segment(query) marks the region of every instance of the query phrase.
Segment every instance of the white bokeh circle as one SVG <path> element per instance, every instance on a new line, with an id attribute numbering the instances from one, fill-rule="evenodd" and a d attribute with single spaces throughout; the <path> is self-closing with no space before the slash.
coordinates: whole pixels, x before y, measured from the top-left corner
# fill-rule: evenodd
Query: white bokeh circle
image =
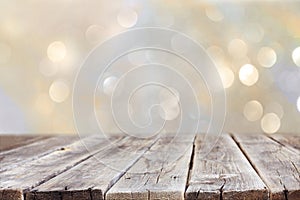
<path id="1" fill-rule="evenodd" d="M 193 97 L 198 91 L 196 91 L 197 85 L 190 84 L 189 79 L 183 75 L 185 73 L 175 70 L 169 65 L 157 63 L 149 63 L 137 67 L 129 73 L 125 73 L 118 81 L 114 80 L 114 85 L 105 92 L 111 95 L 109 99 L 111 104 L 107 105 L 107 110 L 111 112 L 114 122 L 119 128 L 119 133 L 133 138 L 140 139 L 145 137 L 154 141 L 159 137 L 163 137 L 167 134 L 159 128 L 155 135 L 152 128 L 159 124 L 164 124 L 166 120 L 174 120 L 178 118 L 178 130 L 172 134 L 173 139 L 170 143 L 179 137 L 184 137 L 188 134 L 203 134 L 203 143 L 201 149 L 201 154 L 204 158 L 216 143 L 218 138 L 222 132 L 226 114 L 226 96 L 220 76 L 215 65 L 204 49 L 196 42 L 187 36 L 177 31 L 167 29 L 150 27 L 144 28 L 132 29 L 114 36 L 110 39 L 105 41 L 94 49 L 89 55 L 81 67 L 78 73 L 74 84 L 73 93 L 73 114 L 76 128 L 78 133 L 81 138 L 89 134 L 97 134 L 102 136 L 110 142 L 109 138 L 110 134 L 101 128 L 101 123 L 105 123 L 104 120 L 98 119 L 95 112 L 95 95 L 99 81 L 103 80 L 105 74 L 109 68 L 115 61 L 133 51 L 141 51 L 146 49 L 150 49 L 169 53 L 185 61 L 206 85 L 210 96 L 211 108 L 211 115 L 209 125 L 207 130 L 203 130 L 199 125 L 199 120 L 195 120 L 192 125 L 186 118 L 190 113 L 195 111 L 200 112 L 196 101 Z M 141 126 L 132 119 L 129 99 L 140 92 L 147 96 L 148 86 L 152 86 L 151 91 L 156 91 L 156 89 L 165 89 L 175 96 L 174 89 L 177 91 L 179 96 L 180 114 L 176 113 L 178 110 L 171 108 L 171 112 L 175 112 L 175 117 L 164 115 L 160 112 L 167 112 L 169 107 L 156 103 L 156 99 L 149 93 L 149 99 L 153 98 L 155 100 L 145 103 L 146 108 L 137 109 L 137 112 L 146 111 L 145 117 L 150 116 L 151 121 Z M 150 135 L 135 135 L 141 129 Z M 169 76 L 148 76 L 148 74 L 169 74 Z M 174 37 L 178 42 L 174 47 Z M 117 169 L 117 165 L 112 167 L 110 162 L 110 167 Z M 182 127 L 189 127 L 183 130 Z"/>

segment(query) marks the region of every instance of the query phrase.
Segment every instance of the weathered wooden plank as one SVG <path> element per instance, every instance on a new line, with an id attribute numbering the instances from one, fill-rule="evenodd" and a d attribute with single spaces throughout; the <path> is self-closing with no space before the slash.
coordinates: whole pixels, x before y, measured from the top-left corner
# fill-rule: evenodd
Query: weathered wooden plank
<path id="1" fill-rule="evenodd" d="M 105 139 L 101 138 L 97 136 L 92 136 L 83 139 L 85 145 L 83 145 L 82 141 L 77 141 L 69 145 L 63 147 L 38 159 L 28 162 L 24 163 L 16 168 L 4 171 L 0 173 L 0 190 L 8 188 L 17 189 L 22 192 L 22 191 L 27 191 L 37 186 L 61 173 L 73 167 L 84 160 L 90 157 L 97 152 L 111 144 Z M 86 146 L 92 149 L 92 153 L 87 151 Z"/>
<path id="2" fill-rule="evenodd" d="M 23 196 L 21 191 L 17 189 L 1 189 L 0 192 L 0 200 L 23 200 Z"/>
<path id="3" fill-rule="evenodd" d="M 280 143 L 288 148 L 292 149 L 290 150 L 297 152 L 295 153 L 300 153 L 300 134 L 273 134 L 268 136 Z"/>
<path id="4" fill-rule="evenodd" d="M 35 188 L 29 193 L 26 195 L 26 199 L 31 200 L 41 200 L 50 199 L 55 194 L 60 194 L 60 199 L 65 200 L 78 200 L 89 199 L 87 200 L 103 199 L 103 195 L 144 153 L 148 150 L 155 140 L 149 139 L 141 139 L 128 137 L 124 139 L 104 150 L 96 154 L 92 157 L 79 164 L 73 168 L 61 174 L 41 185 Z"/>
<path id="5" fill-rule="evenodd" d="M 25 135 L 0 135 L 0 152 L 6 151 L 11 149 L 26 145 L 34 142 L 40 140 L 45 139 L 51 137 L 49 136 L 43 136 Z"/>
<path id="6" fill-rule="evenodd" d="M 294 152 L 269 138 L 263 135 L 256 134 L 252 135 L 234 134 L 234 139 L 239 145 L 242 150 L 246 155 L 253 165 L 270 190 L 270 195 L 272 200 L 281 199 L 296 200 L 300 200 L 300 158 L 299 154 Z"/>
<path id="7" fill-rule="evenodd" d="M 184 194 L 189 170 L 189 166 L 192 154 L 194 135 L 187 140 L 184 138 L 177 138 L 172 141 L 172 138 L 161 138 L 131 169 L 106 193 L 106 199 L 110 200 L 129 199 L 150 199 L 184 199 Z"/>
<path id="8" fill-rule="evenodd" d="M 268 199 L 268 193 L 265 185 L 230 136 L 225 134 L 220 137 L 210 153 L 205 156 L 201 155 L 202 135 L 198 135 L 195 142 L 195 147 L 193 165 L 190 174 L 190 178 L 186 194 L 186 199 L 260 199 Z"/>
<path id="9" fill-rule="evenodd" d="M 16 167 L 32 160 L 37 159 L 50 153 L 62 148 L 62 147 L 71 143 L 79 139 L 79 137 L 77 136 L 57 136 L 42 140 L 39 140 L 33 143 L 3 152 L 0 153 L 0 172 L 8 170 Z"/>

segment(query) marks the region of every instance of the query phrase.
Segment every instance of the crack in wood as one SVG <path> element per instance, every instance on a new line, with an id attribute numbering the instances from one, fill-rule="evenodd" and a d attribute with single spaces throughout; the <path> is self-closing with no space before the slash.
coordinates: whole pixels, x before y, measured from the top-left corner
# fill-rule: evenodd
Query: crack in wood
<path id="1" fill-rule="evenodd" d="M 280 174 L 278 170 L 276 170 L 277 173 L 280 178 L 279 181 L 283 188 L 284 188 L 283 192 L 285 199 L 286 200 L 288 200 L 288 191 L 285 185 L 282 181 Z"/>
<path id="2" fill-rule="evenodd" d="M 290 140 L 286 141 L 284 137 L 277 137 L 261 135 L 248 137 L 246 136 L 231 134 L 230 141 L 226 139 L 228 146 L 228 154 L 222 154 L 222 149 L 215 148 L 215 155 L 212 157 L 211 162 L 219 162 L 214 160 L 215 157 L 220 156 L 224 159 L 231 159 L 230 155 L 234 155 L 235 161 L 232 160 L 234 168 L 222 168 L 218 170 L 209 163 L 198 161 L 196 154 L 197 145 L 195 145 L 196 137 L 190 139 L 189 150 L 185 157 L 181 156 L 163 156 L 158 158 L 154 163 L 156 167 L 155 173 L 146 172 L 142 182 L 136 181 L 139 185 L 128 193 L 123 196 L 129 199 L 143 198 L 149 200 L 161 196 L 169 198 L 173 195 L 181 195 L 186 199 L 190 199 L 208 197 L 222 200 L 232 198 L 232 199 L 258 196 L 271 199 L 298 199 L 299 191 L 299 187 L 296 187 L 300 177 L 297 156 L 298 149 L 291 150 L 292 146 L 289 145 Z M 133 166 L 140 166 L 137 162 L 151 149 L 159 152 L 159 148 L 152 148 L 158 141 L 152 141 L 143 146 L 140 152 L 126 161 L 126 165 L 121 170 L 109 177 L 109 179 L 100 188 L 97 181 L 97 189 L 88 184 L 81 190 L 72 187 L 72 183 L 62 183 L 55 190 L 55 187 L 44 190 L 35 190 L 36 187 L 49 181 L 53 183 L 52 179 L 66 172 L 88 159 L 92 160 L 91 157 L 103 150 L 95 149 L 89 154 L 83 154 L 73 162 L 56 170 L 49 173 L 43 173 L 40 179 L 30 179 L 31 175 L 28 175 L 31 187 L 26 186 L 24 190 L 13 190 L 13 197 L 26 200 L 49 199 L 47 198 L 61 200 L 67 198 L 73 199 L 82 198 L 92 200 L 99 199 L 107 199 L 106 193 L 124 177 L 125 183 L 134 182 L 135 176 L 125 177 L 127 173 L 136 170 Z M 252 176 L 259 176 L 255 178 L 261 182 L 257 190 L 250 190 L 254 187 L 245 187 L 237 182 L 238 190 L 234 190 L 235 178 L 239 181 L 250 183 L 244 173 L 252 171 Z M 164 182 L 165 179 L 175 183 L 182 181 L 180 190 L 181 194 L 175 194 L 173 190 L 168 193 L 164 189 L 161 194 L 156 188 L 160 187 L 162 182 L 169 187 L 170 182 Z M 208 175 L 219 175 L 214 178 L 219 181 L 214 182 L 212 177 L 211 183 L 205 175 L 201 175 L 198 182 L 190 177 L 200 173 L 191 173 L 199 165 L 207 166 L 208 171 L 203 171 Z M 180 162 L 182 157 L 184 158 L 185 168 L 184 175 L 177 172 L 171 173 L 170 167 L 177 170 L 176 165 L 167 166 L 171 163 L 162 160 L 163 158 L 170 159 L 175 158 L 175 162 Z M 0 199 L 7 200 L 7 196 L 11 193 L 5 193 L 5 188 L 0 188 Z M 56 146 L 54 151 L 68 151 L 65 146 L 61 147 Z M 215 186 L 213 190 L 209 190 L 205 187 L 198 187 L 198 185 Z M 143 190 L 139 190 L 142 185 L 146 186 Z M 48 156 L 42 160 L 47 162 Z M 60 176 L 57 181 L 64 180 Z M 28 174 L 23 169 L 22 174 Z M 77 171 L 80 175 L 80 166 Z M 154 190 L 150 187 L 147 185 L 154 186 Z M 234 151 L 240 151 L 236 155 Z M 244 160 L 240 164 L 239 159 Z M 40 164 L 37 160 L 34 164 Z M 222 163 L 217 163 L 217 165 L 222 165 Z M 193 189 L 189 191 L 191 185 Z M 234 146 L 235 150 L 230 148 Z M 30 187 L 32 189 L 29 194 Z M 21 193 L 16 195 L 18 191 Z"/>
<path id="3" fill-rule="evenodd" d="M 76 166 L 82 162 L 92 157 L 95 154 L 91 154 L 93 155 L 90 155 L 84 158 L 79 161 L 74 163 L 74 164 L 69 166 L 62 170 L 47 177 L 41 181 L 40 181 L 34 185 L 29 188 L 24 189 L 23 192 L 28 192 L 32 189 L 39 186 L 44 183 L 63 173 L 67 171 Z"/>
<path id="4" fill-rule="evenodd" d="M 290 161 L 293 166 L 298 174 L 299 174 L 299 175 L 298 179 L 300 177 L 300 173 L 298 169 L 293 161 Z"/>
<path id="5" fill-rule="evenodd" d="M 156 185 L 159 181 L 159 179 L 161 174 L 163 170 L 163 166 L 160 170 L 160 171 L 156 179 Z"/>
<path id="6" fill-rule="evenodd" d="M 104 200 L 106 199 L 106 195 L 110 188 L 111 189 L 115 184 L 115 183 L 119 181 L 133 165 L 139 161 L 146 152 L 150 150 L 153 145 L 159 140 L 159 137 L 157 137 L 152 144 L 147 147 L 140 155 L 141 156 L 139 156 L 130 164 L 128 166 L 120 175 L 116 177 L 111 181 L 106 189 L 103 193 L 103 198 Z"/>
<path id="7" fill-rule="evenodd" d="M 195 153 L 195 148 L 196 134 L 193 140 L 193 144 L 192 151 L 190 159 L 188 172 L 186 184 L 185 190 L 185 194 L 186 194 L 187 188 L 188 188 L 191 176 L 191 173 L 194 165 Z"/>
<path id="8" fill-rule="evenodd" d="M 289 145 L 287 145 L 276 139 L 268 135 L 265 136 L 267 137 L 273 141 L 279 144 L 281 149 L 283 147 L 284 147 L 289 150 L 295 153 L 299 153 L 299 151 L 293 147 Z"/>
<path id="9" fill-rule="evenodd" d="M 224 183 L 222 185 L 219 190 L 220 192 L 220 200 L 223 200 L 223 189 L 226 183 L 226 179 L 224 177 L 223 179 Z"/>
<path id="10" fill-rule="evenodd" d="M 90 188 L 88 189 L 89 193 L 90 200 L 93 200 L 92 189 L 93 188 Z"/>
<path id="11" fill-rule="evenodd" d="M 146 189 L 148 193 L 147 195 L 147 199 L 150 200 L 150 190 Z"/>

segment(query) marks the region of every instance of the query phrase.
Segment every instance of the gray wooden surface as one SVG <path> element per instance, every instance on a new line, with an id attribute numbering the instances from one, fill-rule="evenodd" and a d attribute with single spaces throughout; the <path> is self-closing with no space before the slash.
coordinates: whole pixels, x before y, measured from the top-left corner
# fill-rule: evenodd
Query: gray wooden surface
<path id="1" fill-rule="evenodd" d="M 183 199 L 188 176 L 193 146 L 194 137 L 188 136 L 189 137 L 171 139 L 171 137 L 159 139 L 143 156 L 108 192 L 105 198 L 111 200 L 126 199 L 145 199 L 143 200 L 152 199 Z"/>
<path id="2" fill-rule="evenodd" d="M 62 199 L 103 199 L 103 196 L 110 187 L 132 166 L 143 154 L 152 145 L 153 141 L 140 139 L 138 140 L 131 138 L 124 138 L 115 145 L 110 145 L 90 158 L 82 162 L 73 168 L 62 174 L 35 188 L 34 189 L 34 193 L 27 195 L 30 200 L 48 199 L 58 191 L 62 191 L 60 194 Z M 86 196 L 86 198 L 82 198 L 82 196 Z M 71 191 L 77 191 L 75 193 Z"/>
<path id="3" fill-rule="evenodd" d="M 44 139 L 49 137 L 51 136 L 43 136 L 25 135 L 1 135 L 0 140 L 0 152 L 19 147 L 20 146 L 24 146 L 24 145 L 32 143 L 36 141 Z"/>
<path id="4" fill-rule="evenodd" d="M 252 134 L 248 135 L 232 134 L 223 134 L 217 141 L 211 152 L 204 157 L 201 153 L 201 149 L 204 143 L 202 135 L 183 135 L 173 138 L 170 133 L 169 136 L 140 139 L 127 136 L 121 136 L 108 139 L 93 135 L 83 139 L 84 143 L 75 136 L 52 136 L 22 137 L 10 136 L 0 137 L 1 144 L 0 161 L 0 200 L 44 200 L 48 199 L 57 200 L 140 199 L 237 199 L 271 199 L 300 200 L 300 155 L 299 151 L 300 135 L 281 134 L 267 135 Z"/>
<path id="5" fill-rule="evenodd" d="M 265 185 L 258 175 L 244 156 L 230 136 L 226 135 L 220 137 L 213 149 L 207 156 L 203 157 L 200 153 L 202 139 L 201 135 L 197 137 L 195 143 L 195 152 L 193 166 L 191 170 L 189 185 L 186 194 L 187 199 L 254 199 L 268 199 L 268 194 Z"/>
<path id="6" fill-rule="evenodd" d="M 42 138 L 45 140 L 41 140 L 41 137 L 37 137 L 38 139 L 39 140 L 34 140 L 35 142 L 3 152 L 0 152 L 0 157 L 1 163 L 0 168 L 0 172 L 3 171 L 18 167 L 20 165 L 27 162 L 28 163 L 33 160 L 36 160 L 50 153 L 60 149 L 64 146 L 69 144 L 79 139 L 77 138 L 79 137 L 71 136 L 73 137 L 67 136 L 56 136 L 58 137 L 46 138 Z"/>
<path id="7" fill-rule="evenodd" d="M 293 134 L 275 134 L 268 136 L 282 145 L 297 153 L 299 153 L 300 151 L 300 139 L 299 135 Z M 295 150 L 296 149 L 298 150 Z"/>
<path id="8" fill-rule="evenodd" d="M 241 149 L 248 158 L 248 159 L 252 161 L 254 167 L 262 179 L 266 184 L 270 191 L 270 195 L 272 200 L 280 199 L 299 200 L 300 198 L 300 173 L 300 154 L 293 151 L 289 149 L 277 142 L 264 135 L 239 135 L 235 134 L 234 137 L 235 140 L 239 145 Z"/>

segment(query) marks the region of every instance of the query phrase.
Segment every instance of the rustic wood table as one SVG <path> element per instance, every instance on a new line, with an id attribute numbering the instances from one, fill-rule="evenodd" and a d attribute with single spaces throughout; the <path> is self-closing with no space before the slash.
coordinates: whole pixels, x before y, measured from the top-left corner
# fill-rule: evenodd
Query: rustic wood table
<path id="1" fill-rule="evenodd" d="M 194 136 L 172 138 L 168 137 L 153 139 L 138 139 L 122 136 L 108 139 L 97 136 L 89 136 L 80 140 L 77 136 L 0 136 L 0 200 L 43 200 L 47 199 L 60 200 L 140 199 L 269 199 L 300 200 L 300 135 L 283 134 L 267 135 L 259 135 L 223 134 L 208 155 L 204 157 L 201 153 L 201 145 L 204 140 L 202 134 Z"/>

